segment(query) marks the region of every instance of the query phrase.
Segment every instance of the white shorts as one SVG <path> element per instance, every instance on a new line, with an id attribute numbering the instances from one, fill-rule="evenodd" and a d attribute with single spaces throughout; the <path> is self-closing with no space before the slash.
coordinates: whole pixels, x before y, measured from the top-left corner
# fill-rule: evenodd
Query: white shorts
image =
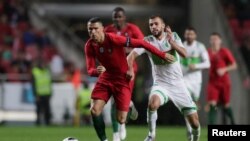
<path id="1" fill-rule="evenodd" d="M 200 96 L 201 88 L 201 83 L 192 83 L 185 81 L 185 83 L 190 94 L 192 99 L 194 100 L 192 101 L 196 101 L 195 102 L 199 100 Z"/>
<path id="2" fill-rule="evenodd" d="M 167 85 L 156 84 L 152 87 L 149 98 L 150 100 L 151 96 L 155 95 L 159 96 L 161 103 L 162 106 L 170 100 L 174 103 L 177 108 L 186 116 L 193 113 L 197 112 L 197 109 L 195 103 L 193 102 L 191 97 L 186 87 L 183 82 L 183 85 L 180 86 L 180 85 L 172 87 L 166 86 Z"/>

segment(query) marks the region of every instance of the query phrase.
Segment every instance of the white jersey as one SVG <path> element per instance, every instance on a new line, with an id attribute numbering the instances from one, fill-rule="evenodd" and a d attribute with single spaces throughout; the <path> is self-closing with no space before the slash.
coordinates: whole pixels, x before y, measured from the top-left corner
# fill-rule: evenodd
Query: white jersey
<path id="1" fill-rule="evenodd" d="M 209 57 L 207 51 L 205 47 L 201 42 L 195 41 L 190 45 L 188 45 L 186 41 L 183 43 L 187 53 L 187 58 L 182 58 L 181 61 L 184 78 L 188 83 L 202 83 L 202 69 L 205 69 L 210 67 Z M 196 69 L 196 70 L 193 71 L 189 70 L 188 66 L 191 64 L 194 64 Z"/>
<path id="2" fill-rule="evenodd" d="M 143 48 L 138 48 L 134 49 L 135 52 L 139 55 L 140 55 L 146 52 L 149 57 L 151 63 L 153 76 L 154 84 L 158 84 L 159 83 L 169 86 L 173 86 L 183 83 L 183 76 L 180 63 L 180 58 L 178 54 L 175 50 L 172 50 L 172 48 L 168 41 L 166 39 L 166 34 L 168 33 L 164 33 L 164 38 L 163 36 L 162 40 L 157 40 L 153 35 L 145 37 L 144 39 L 157 48 L 162 51 L 167 52 L 168 52 L 174 56 L 176 60 L 175 61 L 174 63 L 169 63 L 162 59 L 149 52 Z M 173 32 L 173 38 L 174 40 L 179 46 L 184 48 L 184 47 L 181 40 L 177 34 L 178 33 Z"/>

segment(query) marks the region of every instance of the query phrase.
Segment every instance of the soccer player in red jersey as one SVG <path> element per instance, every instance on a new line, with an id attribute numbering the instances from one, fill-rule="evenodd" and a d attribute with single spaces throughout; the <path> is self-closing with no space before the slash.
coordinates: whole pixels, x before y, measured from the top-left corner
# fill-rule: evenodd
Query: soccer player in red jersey
<path id="1" fill-rule="evenodd" d="M 209 80 L 207 88 L 207 98 L 209 106 L 208 119 L 208 124 L 216 124 L 217 106 L 217 104 L 222 104 L 223 108 L 223 112 L 225 116 L 229 117 L 230 119 L 231 124 L 234 124 L 233 112 L 229 104 L 230 103 L 230 99 L 231 83 L 228 72 L 236 69 L 237 65 L 233 56 L 229 49 L 222 47 L 222 41 L 221 36 L 220 34 L 215 32 L 211 34 L 210 39 L 210 43 L 211 47 L 208 50 L 211 66 L 209 72 Z"/>
<path id="2" fill-rule="evenodd" d="M 105 33 L 104 28 L 102 22 L 99 18 L 95 17 L 90 19 L 87 24 L 87 27 L 90 38 L 85 45 L 85 50 L 87 69 L 89 76 L 99 76 L 96 84 L 92 92 L 91 97 L 92 101 L 91 106 L 91 113 L 94 127 L 98 136 L 101 141 L 107 141 L 105 130 L 105 124 L 103 118 L 101 114 L 104 107 L 109 98 L 113 96 L 116 106 L 116 114 L 118 122 L 122 124 L 126 122 L 126 118 L 129 110 L 129 106 L 131 98 L 131 90 L 129 84 L 131 76 L 127 74 L 128 70 L 128 66 L 125 52 L 123 47 L 142 47 L 146 49 L 156 55 L 168 61 L 174 59 L 172 55 L 162 52 L 143 40 L 137 39 L 133 39 L 128 37 L 124 37 L 110 33 Z M 105 70 L 101 67 L 96 67 L 96 60 L 107 70 Z"/>
<path id="3" fill-rule="evenodd" d="M 104 31 L 127 37 L 138 39 L 144 39 L 144 36 L 139 27 L 134 24 L 126 22 L 126 14 L 125 10 L 121 7 L 117 7 L 113 10 L 112 15 L 113 24 L 111 24 L 105 27 Z M 122 124 L 119 131 L 118 127 L 119 129 L 119 125 L 116 119 L 115 110 L 115 105 L 113 99 L 112 100 L 111 110 L 111 114 L 113 133 L 113 141 L 117 141 L 124 140 L 126 137 L 126 129 L 125 124 Z M 134 121 L 138 116 L 138 113 L 132 101 L 130 103 L 130 108 L 132 109 L 133 113 L 131 117 Z M 136 75 L 138 68 L 138 67 L 135 61 L 134 60 L 133 66 L 134 70 L 134 74 Z M 130 85 L 131 91 L 132 92 L 134 87 L 134 83 L 135 79 L 134 79 L 130 81 Z M 129 47 L 125 47 L 127 48 L 124 48 L 127 55 L 131 52 L 132 48 Z"/>

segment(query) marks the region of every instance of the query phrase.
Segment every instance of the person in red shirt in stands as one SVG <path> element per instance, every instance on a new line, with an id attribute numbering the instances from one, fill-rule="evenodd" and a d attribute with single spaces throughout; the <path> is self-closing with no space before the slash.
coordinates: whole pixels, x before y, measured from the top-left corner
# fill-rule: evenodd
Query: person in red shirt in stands
<path id="1" fill-rule="evenodd" d="M 231 86 L 231 82 L 229 76 L 229 72 L 236 69 L 237 68 L 237 64 L 232 54 L 228 48 L 222 47 L 222 41 L 221 36 L 219 33 L 215 32 L 211 34 L 210 39 L 210 43 L 211 47 L 208 50 L 211 66 L 209 72 L 209 80 L 207 88 L 207 98 L 209 107 L 208 116 L 208 124 L 216 124 L 217 112 L 217 108 L 218 104 L 222 104 L 223 110 L 223 115 L 228 117 L 229 117 L 231 124 L 235 124 L 232 110 L 229 104 L 230 102 Z M 226 123 L 226 117 L 224 119 L 224 123 Z"/>
<path id="2" fill-rule="evenodd" d="M 92 101 L 91 106 L 91 113 L 94 127 L 98 136 L 101 141 L 107 141 L 105 130 L 105 124 L 103 118 L 101 114 L 104 107 L 106 103 L 107 103 L 111 96 L 113 96 L 115 102 L 116 108 L 116 115 L 117 121 L 121 124 L 125 124 L 126 120 L 128 114 L 131 97 L 131 90 L 129 86 L 129 83 L 132 76 L 128 74 L 128 66 L 124 49 L 124 47 L 142 47 L 163 59 L 170 62 L 175 58 L 168 53 L 162 52 L 151 45 L 145 41 L 140 39 L 134 39 L 129 37 L 125 37 L 117 35 L 110 33 L 105 33 L 104 28 L 102 22 L 99 17 L 95 17 L 88 20 L 87 27 L 90 38 L 85 45 L 85 53 L 86 59 L 87 71 L 90 76 L 95 76 L 99 78 L 92 92 L 91 97 Z M 101 64 L 96 69 L 96 61 L 97 61 Z"/>
<path id="3" fill-rule="evenodd" d="M 121 7 L 117 7 L 113 10 L 112 15 L 113 24 L 111 24 L 105 27 L 104 31 L 127 37 L 138 39 L 144 39 L 144 36 L 140 29 L 137 25 L 130 23 L 126 21 L 126 14 L 125 10 Z M 126 129 L 125 124 L 122 124 L 120 127 L 119 133 L 118 131 L 119 125 L 115 117 L 116 117 L 115 113 L 115 106 L 114 101 L 115 100 L 111 99 L 111 114 L 113 133 L 113 141 L 117 141 L 124 140 L 126 137 Z M 131 110 L 132 108 L 135 113 L 135 117 L 132 117 L 133 120 L 137 119 L 138 115 L 138 113 L 135 107 L 133 102 L 131 100 L 130 104 Z M 134 74 L 136 74 L 138 69 L 137 63 L 134 60 L 133 66 L 134 70 Z M 135 79 L 132 79 L 130 83 L 131 92 L 133 92 L 134 85 L 135 81 Z M 131 52 L 132 48 L 128 47 L 124 48 L 127 56 L 130 52 Z"/>

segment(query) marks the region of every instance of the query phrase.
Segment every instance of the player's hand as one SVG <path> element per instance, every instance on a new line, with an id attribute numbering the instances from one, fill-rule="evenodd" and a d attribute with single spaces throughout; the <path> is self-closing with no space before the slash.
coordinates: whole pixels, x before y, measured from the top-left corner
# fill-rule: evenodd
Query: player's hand
<path id="1" fill-rule="evenodd" d="M 194 64 L 190 64 L 189 67 L 190 70 L 195 70 L 196 69 Z"/>
<path id="2" fill-rule="evenodd" d="M 101 74 L 106 71 L 106 68 L 103 66 L 98 66 L 97 69 L 98 74 Z"/>
<path id="3" fill-rule="evenodd" d="M 226 68 L 219 68 L 218 70 L 217 68 L 217 73 L 219 76 L 223 76 L 226 72 L 227 71 Z"/>
<path id="4" fill-rule="evenodd" d="M 171 29 L 170 26 L 166 26 L 165 30 L 167 34 L 167 37 L 166 37 L 168 41 L 170 44 L 174 41 L 173 38 L 173 34 Z"/>
<path id="5" fill-rule="evenodd" d="M 132 80 L 134 80 L 135 74 L 134 75 L 134 70 L 128 70 L 126 73 L 126 75 L 127 79 Z"/>
<path id="6" fill-rule="evenodd" d="M 175 57 L 172 55 L 168 53 L 165 53 L 165 57 L 166 61 L 171 62 L 169 63 L 173 63 L 175 61 Z"/>

